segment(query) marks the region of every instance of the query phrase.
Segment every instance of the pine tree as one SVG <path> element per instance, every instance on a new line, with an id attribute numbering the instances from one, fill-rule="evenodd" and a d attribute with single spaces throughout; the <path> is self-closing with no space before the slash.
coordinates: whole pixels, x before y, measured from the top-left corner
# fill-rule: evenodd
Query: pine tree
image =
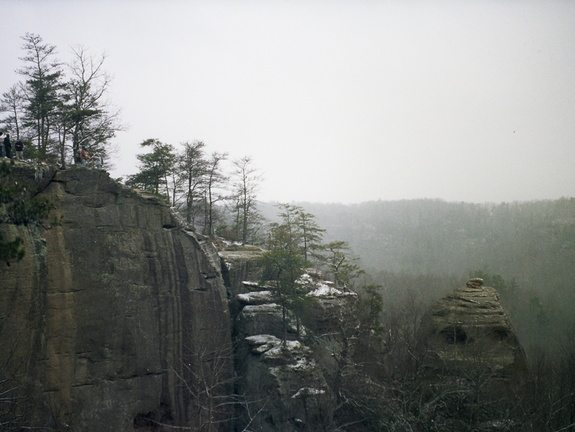
<path id="1" fill-rule="evenodd" d="M 195 141 L 191 143 L 187 142 L 183 144 L 184 146 L 182 153 L 177 156 L 176 167 L 178 181 L 183 190 L 182 190 L 185 201 L 185 211 L 186 221 L 190 224 L 194 225 L 199 203 L 204 195 L 208 166 L 208 162 L 205 158 L 204 148 L 205 144 L 201 141 Z"/>
<path id="2" fill-rule="evenodd" d="M 323 246 L 323 250 L 325 254 L 324 258 L 328 271 L 333 276 L 335 284 L 346 289 L 352 289 L 354 280 L 366 272 L 360 268 L 357 262 L 358 260 L 350 255 L 351 254 L 348 243 L 344 241 L 333 241 Z"/>
<path id="3" fill-rule="evenodd" d="M 56 47 L 52 45 L 43 43 L 42 38 L 38 35 L 28 33 L 22 38 L 24 42 L 23 48 L 27 53 L 20 59 L 25 62 L 25 66 L 17 71 L 27 79 L 23 86 L 25 103 L 24 108 L 25 112 L 24 125 L 34 131 L 34 138 L 36 140 L 39 157 L 44 158 L 48 150 L 51 139 L 51 133 L 56 126 L 58 116 L 63 105 L 62 96 L 64 85 L 62 78 L 62 64 L 55 58 L 56 52 Z"/>
<path id="4" fill-rule="evenodd" d="M 127 186 L 139 188 L 158 195 L 164 198 L 170 203 L 171 199 L 170 186 L 170 176 L 174 170 L 176 157 L 173 150 L 173 146 L 168 144 L 163 143 L 157 139 L 147 139 L 139 145 L 144 148 L 151 148 L 152 152 L 136 155 L 141 165 L 140 170 L 137 174 L 130 176 L 126 182 Z"/>
<path id="5" fill-rule="evenodd" d="M 305 263 L 299 247 L 299 236 L 292 223 L 284 221 L 282 224 L 272 224 L 269 234 L 267 245 L 267 249 L 262 258 L 263 270 L 263 278 L 270 287 L 275 293 L 282 308 L 282 316 L 284 336 L 284 344 L 287 339 L 288 315 L 288 310 L 296 295 L 296 280 L 303 274 L 305 267 Z"/>

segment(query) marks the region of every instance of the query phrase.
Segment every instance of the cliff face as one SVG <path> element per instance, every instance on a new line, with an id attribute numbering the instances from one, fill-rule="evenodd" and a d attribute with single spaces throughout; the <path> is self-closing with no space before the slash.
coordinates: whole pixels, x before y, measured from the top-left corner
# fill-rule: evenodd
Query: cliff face
<path id="1" fill-rule="evenodd" d="M 104 171 L 81 169 L 55 172 L 46 170 L 40 175 L 16 168 L 21 181 L 28 181 L 55 205 L 45 228 L 6 226 L 8 237 L 18 235 L 24 238 L 27 253 L 23 260 L 10 266 L 1 263 L 0 318 L 0 366 L 30 401 L 27 417 L 34 419 L 34 426 L 89 432 L 100 431 L 154 430 L 158 424 L 188 425 L 197 430 L 209 422 L 215 425 L 211 430 L 228 430 L 224 419 L 230 418 L 229 413 L 210 404 L 204 389 L 223 395 L 228 394 L 232 365 L 229 309 L 216 252 L 211 245 L 181 226 L 169 209 L 155 200 L 124 188 L 112 181 Z"/>
<path id="2" fill-rule="evenodd" d="M 306 310 L 298 321 L 291 310 L 282 310 L 280 296 L 257 284 L 257 266 L 246 267 L 245 263 L 250 261 L 250 254 L 230 252 L 221 253 L 228 269 L 235 319 L 234 330 L 237 382 L 238 393 L 246 396 L 244 402 L 238 411 L 238 430 L 255 430 L 263 432 L 330 431 L 336 428 L 335 412 L 338 404 L 334 385 L 340 366 L 334 358 L 340 358 L 343 350 L 342 327 L 345 321 L 354 322 L 348 315 L 353 313 L 357 299 L 356 293 L 339 291 L 331 282 L 320 280 L 319 274 L 302 276 L 299 281 L 306 284 L 308 289 Z M 240 267 L 251 271 L 239 272 Z"/>

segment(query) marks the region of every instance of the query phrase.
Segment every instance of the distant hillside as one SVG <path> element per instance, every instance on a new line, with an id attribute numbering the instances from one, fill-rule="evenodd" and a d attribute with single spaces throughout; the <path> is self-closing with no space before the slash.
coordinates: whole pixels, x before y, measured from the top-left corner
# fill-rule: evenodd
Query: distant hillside
<path id="1" fill-rule="evenodd" d="M 554 327 L 559 333 L 567 327 L 575 325 L 573 318 L 575 310 L 575 198 L 564 198 L 558 200 L 493 204 L 477 204 L 431 200 L 379 201 L 355 205 L 298 203 L 315 216 L 320 226 L 326 229 L 326 240 L 346 240 L 361 260 L 363 265 L 377 282 L 392 285 L 397 292 L 399 286 L 423 287 L 436 291 L 427 295 L 434 297 L 443 284 L 447 290 L 451 281 L 464 278 L 480 270 L 493 275 L 499 275 L 506 281 L 513 284 L 513 290 L 506 291 L 497 286 L 523 335 L 538 333 L 540 341 L 550 337 L 549 332 Z M 266 214 L 273 215 L 276 210 L 266 205 Z"/>
<path id="2" fill-rule="evenodd" d="M 560 200 L 495 204 L 478 204 L 447 202 L 438 200 L 377 201 L 355 205 L 321 204 L 306 203 L 301 205 L 316 216 L 319 224 L 326 229 L 327 240 L 338 239 L 347 241 L 366 267 L 372 271 L 383 270 L 416 274 L 442 273 L 455 274 L 488 267 L 491 272 L 500 274 L 507 278 L 515 278 L 519 283 L 531 285 L 541 284 L 559 286 L 575 282 L 575 198 L 565 198 Z"/>

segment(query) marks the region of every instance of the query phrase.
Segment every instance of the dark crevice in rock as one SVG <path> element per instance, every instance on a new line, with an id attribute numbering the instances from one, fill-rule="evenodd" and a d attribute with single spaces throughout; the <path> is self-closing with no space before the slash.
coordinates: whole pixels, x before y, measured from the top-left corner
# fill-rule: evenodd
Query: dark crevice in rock
<path id="1" fill-rule="evenodd" d="M 446 342 L 449 344 L 467 344 L 467 334 L 462 328 L 458 327 L 455 327 L 442 330 L 441 333 L 445 338 Z"/>

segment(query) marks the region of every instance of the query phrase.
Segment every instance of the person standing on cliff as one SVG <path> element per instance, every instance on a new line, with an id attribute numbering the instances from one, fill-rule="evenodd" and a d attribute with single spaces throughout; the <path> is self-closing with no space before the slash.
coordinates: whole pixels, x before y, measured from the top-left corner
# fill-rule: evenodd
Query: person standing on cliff
<path id="1" fill-rule="evenodd" d="M 23 146 L 24 146 L 23 142 L 19 139 L 18 139 L 15 144 L 15 146 L 16 156 L 18 160 L 23 160 Z"/>
<path id="2" fill-rule="evenodd" d="M 86 167 L 87 163 L 87 162 L 90 158 L 90 157 L 85 149 L 86 148 L 82 148 L 80 155 L 81 163 L 83 167 Z"/>
<path id="3" fill-rule="evenodd" d="M 12 147 L 9 134 L 6 134 L 6 136 L 3 141 L 6 158 L 8 158 L 10 159 L 12 155 L 11 152 Z"/>

